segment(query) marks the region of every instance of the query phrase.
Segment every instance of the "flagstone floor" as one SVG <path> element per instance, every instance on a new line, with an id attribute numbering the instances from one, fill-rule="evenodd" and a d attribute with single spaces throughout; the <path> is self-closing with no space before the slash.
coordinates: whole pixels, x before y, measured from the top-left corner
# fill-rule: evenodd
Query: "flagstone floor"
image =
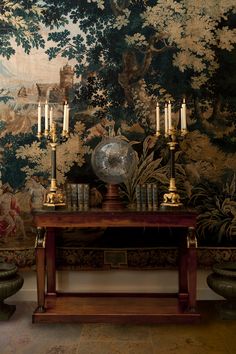
<path id="1" fill-rule="evenodd" d="M 10 320 L 0 322 L 0 354 L 53 354 L 236 354 L 236 320 L 221 320 L 217 310 L 215 301 L 199 302 L 199 308 L 202 315 L 201 324 L 185 325 L 168 324 L 142 325 L 123 325 L 101 324 L 32 324 L 31 317 L 36 304 L 31 302 L 20 302 L 16 303 L 16 310 Z"/>

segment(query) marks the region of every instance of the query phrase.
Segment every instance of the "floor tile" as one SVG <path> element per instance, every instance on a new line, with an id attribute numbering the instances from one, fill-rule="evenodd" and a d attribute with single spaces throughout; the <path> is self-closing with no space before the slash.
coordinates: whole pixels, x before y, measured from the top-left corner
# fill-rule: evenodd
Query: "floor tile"
<path id="1" fill-rule="evenodd" d="M 101 340 L 106 341 L 104 340 L 110 341 L 114 339 L 118 339 L 121 341 L 146 341 L 150 340 L 150 326 L 127 325 L 123 325 L 101 324 L 89 324 L 84 326 L 81 335 L 81 340 Z"/>
<path id="2" fill-rule="evenodd" d="M 114 340 L 112 341 L 83 341 L 79 344 L 78 353 L 76 354 L 153 354 L 153 348 L 151 343 L 143 342 L 136 342 L 122 341 Z"/>
<path id="3" fill-rule="evenodd" d="M 208 341 L 207 338 L 191 335 L 192 336 L 181 334 L 183 335 L 175 335 L 171 332 L 170 335 L 161 335 L 157 338 L 156 336 L 153 340 L 153 343 L 156 353 L 164 351 L 168 352 L 169 351 L 173 352 L 184 351 L 191 353 L 199 353 L 212 352 L 222 351 L 222 352 L 226 349 L 224 344 L 217 341 L 215 343 L 212 341 Z"/>

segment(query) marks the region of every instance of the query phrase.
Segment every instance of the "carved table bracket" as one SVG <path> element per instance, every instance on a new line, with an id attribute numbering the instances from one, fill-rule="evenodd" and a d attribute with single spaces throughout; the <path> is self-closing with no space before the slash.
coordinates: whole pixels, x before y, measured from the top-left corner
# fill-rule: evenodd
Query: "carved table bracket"
<path id="1" fill-rule="evenodd" d="M 191 227 L 190 226 L 188 230 L 187 241 L 187 248 L 197 248 L 198 246 L 197 239 L 195 233 L 195 228 Z"/>
<path id="2" fill-rule="evenodd" d="M 45 248 L 46 234 L 45 229 L 40 227 L 37 227 L 37 233 L 35 243 L 35 248 Z"/>

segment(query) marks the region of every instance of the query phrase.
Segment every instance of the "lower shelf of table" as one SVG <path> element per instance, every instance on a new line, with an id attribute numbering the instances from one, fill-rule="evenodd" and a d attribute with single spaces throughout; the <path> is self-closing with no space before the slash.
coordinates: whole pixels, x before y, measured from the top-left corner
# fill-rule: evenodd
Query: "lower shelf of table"
<path id="1" fill-rule="evenodd" d="M 37 308 L 32 317 L 33 323 L 47 323 L 70 322 L 93 323 L 141 323 L 145 324 L 150 323 L 191 323 L 200 321 L 200 314 L 196 312 L 185 312 L 180 308 L 178 299 L 170 297 L 166 298 L 143 296 L 139 297 L 121 296 L 93 296 L 81 295 L 79 296 L 46 296 L 45 307 L 45 312 L 40 312 Z"/>

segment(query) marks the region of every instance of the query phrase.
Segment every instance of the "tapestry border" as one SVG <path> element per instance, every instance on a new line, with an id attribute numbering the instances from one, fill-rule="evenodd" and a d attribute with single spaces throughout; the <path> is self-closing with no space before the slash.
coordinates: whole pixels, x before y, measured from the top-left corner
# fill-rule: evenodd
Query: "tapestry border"
<path id="1" fill-rule="evenodd" d="M 177 269 L 178 257 L 178 252 L 176 247 L 139 248 L 92 248 L 80 247 L 76 248 L 72 247 L 58 247 L 56 261 L 58 270 L 102 270 L 117 269 L 138 270 Z M 236 262 L 236 248 L 210 247 L 201 247 L 197 249 L 198 257 L 198 269 L 211 269 L 214 263 L 231 262 Z M 16 264 L 20 270 L 35 270 L 35 250 L 33 246 L 28 248 L 6 249 L 0 249 L 0 257 L 2 261 Z"/>

